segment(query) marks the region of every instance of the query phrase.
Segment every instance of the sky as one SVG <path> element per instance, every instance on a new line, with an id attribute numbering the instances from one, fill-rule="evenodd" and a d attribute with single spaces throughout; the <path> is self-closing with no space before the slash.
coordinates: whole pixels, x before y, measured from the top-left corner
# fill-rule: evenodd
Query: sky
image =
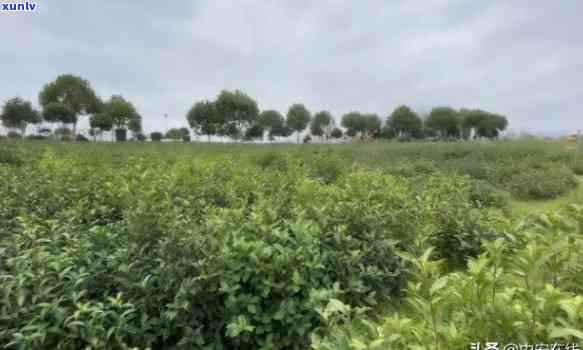
<path id="1" fill-rule="evenodd" d="M 78 75 L 88 80 L 99 95 L 106 99 L 113 94 L 120 94 L 135 104 L 142 116 L 145 132 L 187 126 L 185 114 L 196 101 L 214 99 L 222 89 L 241 90 L 256 99 L 261 110 L 275 109 L 285 114 L 290 105 L 303 102 L 313 113 L 328 109 L 338 121 L 343 114 L 352 111 L 375 113 L 385 119 L 398 105 L 407 105 L 423 115 L 436 106 L 479 108 L 504 115 L 508 118 L 511 131 L 553 135 L 583 129 L 583 0 L 535 0 L 493 1 L 471 0 L 368 0 L 364 1 L 265 0 L 132 1 L 128 0 L 45 0 L 37 2 L 37 11 L 32 13 L 0 13 L 0 101 L 19 96 L 38 104 L 38 94 L 43 85 L 66 73 Z M 86 117 L 79 128 L 87 126 Z"/>

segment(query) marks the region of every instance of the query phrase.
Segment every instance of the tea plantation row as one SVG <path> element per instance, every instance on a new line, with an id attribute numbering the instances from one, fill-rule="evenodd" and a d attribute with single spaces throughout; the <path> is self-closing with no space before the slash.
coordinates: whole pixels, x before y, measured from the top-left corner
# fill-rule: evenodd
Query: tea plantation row
<path id="1" fill-rule="evenodd" d="M 442 154 L 465 149 L 442 143 L 441 153 L 428 150 L 434 145 L 374 145 L 294 148 L 214 145 L 82 145 L 11 143 L 0 146 L 0 177 L 0 346 L 17 349 L 102 349 L 230 349 L 334 348 L 343 346 L 373 348 L 370 343 L 399 347 L 389 338 L 395 331 L 379 320 L 379 326 L 364 319 L 377 319 L 387 307 L 399 310 L 392 319 L 412 324 L 412 333 L 403 333 L 399 341 L 415 344 L 410 334 L 418 334 L 418 346 L 456 346 L 493 313 L 484 307 L 469 320 L 459 319 L 470 310 L 462 309 L 505 294 L 507 306 L 518 300 L 517 312 L 540 301 L 537 290 L 546 290 L 549 283 L 559 295 L 543 321 L 521 326 L 511 322 L 527 322 L 509 313 L 510 329 L 531 339 L 540 336 L 574 337 L 576 333 L 549 334 L 582 325 L 559 310 L 563 302 L 576 303 L 581 269 L 579 217 L 536 227 L 553 233 L 564 246 L 556 247 L 541 233 L 541 254 L 560 251 L 539 261 L 525 259 L 523 268 L 538 266 L 543 276 L 522 276 L 511 257 L 536 258 L 523 246 L 534 239 L 526 234 L 528 225 L 517 226 L 507 210 L 508 196 L 488 176 L 480 181 L 448 169 Z M 504 162 L 521 158 L 521 166 L 538 169 L 521 153 L 528 149 L 532 157 L 557 167 L 539 169 L 545 171 L 561 168 L 570 178 L 569 155 L 555 148 L 515 145 L 508 147 L 494 143 L 472 145 L 474 151 L 446 157 L 492 165 L 491 152 L 506 148 Z M 451 298 L 460 293 L 469 298 L 473 290 L 472 264 L 482 264 L 484 291 L 474 304 Z M 393 146 L 404 152 L 436 153 L 421 166 L 420 156 L 379 156 L 381 148 L 390 154 Z M 368 322 L 374 333 L 355 332 L 348 325 L 357 321 Z M 466 336 L 447 339 L 444 326 Z M 503 334 L 493 326 L 484 330 L 483 337 Z M 410 300 L 419 308 L 396 307 Z M 436 297 L 447 299 L 448 306 L 437 306 Z M 492 258 L 494 244 L 504 247 Z M 473 259 L 468 273 L 464 270 L 468 259 Z M 443 260 L 441 271 L 436 267 L 438 258 Z M 534 281 L 525 288 L 520 281 Z"/>

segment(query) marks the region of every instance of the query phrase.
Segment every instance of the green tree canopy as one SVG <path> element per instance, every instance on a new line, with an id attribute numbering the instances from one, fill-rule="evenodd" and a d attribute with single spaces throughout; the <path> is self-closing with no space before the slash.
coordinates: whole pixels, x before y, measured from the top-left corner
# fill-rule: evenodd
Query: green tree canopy
<path id="1" fill-rule="evenodd" d="M 60 102 L 51 102 L 44 106 L 42 114 L 44 120 L 50 123 L 61 122 L 59 123 L 67 124 L 76 123 L 77 119 L 76 113 L 70 108 L 66 105 Z"/>
<path id="2" fill-rule="evenodd" d="M 158 131 L 150 133 L 150 137 L 151 141 L 157 142 L 161 141 L 164 137 L 163 133 L 161 132 L 156 132 Z"/>
<path id="3" fill-rule="evenodd" d="M 190 126 L 197 135 L 207 135 L 209 143 L 211 140 L 211 136 L 216 134 L 221 127 L 224 120 L 221 119 L 217 111 L 216 106 L 213 102 L 207 101 L 200 101 L 193 105 L 187 114 L 186 118 Z"/>
<path id="4" fill-rule="evenodd" d="M 241 91 L 237 90 L 233 92 L 222 90 L 215 103 L 217 112 L 219 116 L 219 125 L 222 127 L 218 130 L 218 134 L 229 136 L 237 140 L 241 134 L 257 120 L 259 114 L 259 110 L 256 101 Z"/>
<path id="5" fill-rule="evenodd" d="M 41 122 L 41 120 L 39 112 L 33 108 L 31 103 L 18 97 L 16 97 L 9 100 L 4 104 L 0 117 L 3 125 L 8 128 L 19 129 L 23 137 L 24 135 L 29 124 L 37 124 Z"/>
<path id="6" fill-rule="evenodd" d="M 311 118 L 311 115 L 308 109 L 302 104 L 293 104 L 289 109 L 287 115 L 287 125 L 289 128 L 297 133 L 297 142 L 299 145 L 299 136 L 302 131 L 304 131 L 310 122 Z"/>
<path id="7" fill-rule="evenodd" d="M 335 138 L 337 139 L 342 138 L 343 134 L 342 130 L 339 128 L 334 128 L 331 133 L 331 137 Z"/>
<path id="8" fill-rule="evenodd" d="M 491 113 L 478 109 L 471 110 L 467 109 L 460 110 L 462 130 L 463 128 L 465 136 L 469 137 L 472 133 L 475 138 L 479 137 L 494 138 L 498 137 L 500 132 L 504 131 L 507 128 L 508 124 L 506 117 L 497 114 Z"/>
<path id="9" fill-rule="evenodd" d="M 310 124 L 310 131 L 312 135 L 323 137 L 327 137 L 330 135 L 331 129 L 334 125 L 334 120 L 330 112 L 326 111 L 322 111 L 315 114 Z"/>
<path id="10" fill-rule="evenodd" d="M 135 138 L 136 136 L 142 132 L 142 116 L 137 113 L 136 113 L 133 118 L 130 119 L 127 124 L 128 129 L 131 131 Z"/>
<path id="11" fill-rule="evenodd" d="M 348 130 L 345 131 L 347 135 L 352 137 L 357 135 L 359 132 L 364 133 L 367 129 L 367 122 L 366 117 L 362 114 L 356 111 L 352 111 L 342 116 L 341 125 Z"/>
<path id="12" fill-rule="evenodd" d="M 264 130 L 268 132 L 269 138 L 271 140 L 278 136 L 289 136 L 286 130 L 285 119 L 278 111 L 274 110 L 268 110 L 261 112 L 258 118 L 258 123 Z"/>
<path id="13" fill-rule="evenodd" d="M 375 114 L 366 114 L 361 117 L 365 120 L 363 121 L 364 125 L 364 131 L 367 135 L 368 136 L 374 136 L 379 134 L 381 130 L 381 124 L 382 124 L 379 116 Z"/>
<path id="14" fill-rule="evenodd" d="M 388 136 L 393 134 L 400 137 L 412 137 L 421 132 L 423 123 L 420 117 L 412 110 L 407 106 L 403 105 L 396 108 L 388 118 L 386 124 L 387 128 L 384 133 Z"/>
<path id="15" fill-rule="evenodd" d="M 97 113 L 101 106 L 100 100 L 88 81 L 74 75 L 67 74 L 58 76 L 56 80 L 45 85 L 42 89 L 39 95 L 39 101 L 44 110 L 50 103 L 62 103 L 75 113 L 75 117 L 72 122 L 74 126 L 73 134 L 75 131 L 79 115 L 92 114 Z"/>
<path id="16" fill-rule="evenodd" d="M 126 100 L 120 95 L 113 95 L 103 106 L 103 113 L 107 114 L 111 118 L 113 122 L 113 126 L 120 129 L 126 129 L 132 120 L 137 119 L 141 119 L 136 109 L 132 103 Z"/>
<path id="17" fill-rule="evenodd" d="M 245 132 L 245 139 L 248 140 L 255 140 L 260 139 L 263 137 L 264 131 L 263 127 L 258 123 L 254 123 L 256 124 L 251 125 L 251 127 L 247 128 Z"/>
<path id="18" fill-rule="evenodd" d="M 460 121 L 459 112 L 452 108 L 448 107 L 437 107 L 432 109 L 426 121 L 426 124 L 428 128 L 437 132 L 441 138 L 453 137 L 459 137 L 460 133 Z"/>
<path id="19" fill-rule="evenodd" d="M 190 132 L 188 128 L 172 128 L 171 129 L 167 131 L 166 136 L 167 139 L 178 140 L 183 140 L 185 137 L 190 136 Z"/>
<path id="20" fill-rule="evenodd" d="M 98 130 L 101 134 L 105 131 L 111 131 L 113 127 L 113 120 L 110 115 L 106 114 L 108 113 L 101 112 L 92 115 L 89 120 L 91 129 L 94 130 Z"/>

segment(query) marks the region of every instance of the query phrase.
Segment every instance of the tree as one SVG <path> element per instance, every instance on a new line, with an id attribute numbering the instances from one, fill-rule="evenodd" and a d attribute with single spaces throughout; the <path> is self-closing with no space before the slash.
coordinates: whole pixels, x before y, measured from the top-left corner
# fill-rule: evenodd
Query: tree
<path id="1" fill-rule="evenodd" d="M 74 111 L 66 105 L 60 102 L 51 102 L 44 106 L 42 114 L 44 120 L 51 123 L 59 122 L 63 124 L 69 124 L 74 123 L 76 119 L 76 115 Z"/>
<path id="2" fill-rule="evenodd" d="M 217 112 L 215 104 L 209 101 L 202 101 L 194 104 L 186 115 L 186 118 L 190 126 L 196 134 L 208 136 L 208 142 L 211 143 L 211 136 L 216 134 L 221 127 L 223 122 Z"/>
<path id="3" fill-rule="evenodd" d="M 331 114 L 327 111 L 322 111 L 317 113 L 316 113 L 310 124 L 310 131 L 312 135 L 319 136 L 323 139 L 329 136 L 331 129 L 334 124 L 334 120 Z"/>
<path id="4" fill-rule="evenodd" d="M 73 75 L 68 74 L 58 76 L 56 80 L 45 85 L 39 95 L 40 105 L 44 108 L 53 103 L 61 103 L 74 112 L 74 117 L 72 121 L 73 125 L 73 134 L 75 134 L 77 121 L 80 115 L 97 113 L 100 107 L 100 101 L 88 81 Z"/>
<path id="5" fill-rule="evenodd" d="M 278 111 L 272 110 L 266 110 L 261 113 L 258 118 L 258 123 L 263 129 L 263 130 L 268 132 L 268 136 L 270 141 L 275 140 L 275 137 L 286 137 L 290 136 L 294 132 L 291 128 L 286 125 L 286 121 L 284 117 Z"/>
<path id="6" fill-rule="evenodd" d="M 343 134 L 342 130 L 338 128 L 334 128 L 331 133 L 331 137 L 335 138 L 337 139 L 342 138 Z"/>
<path id="7" fill-rule="evenodd" d="M 302 104 L 293 104 L 289 109 L 287 115 L 287 125 L 289 128 L 297 133 L 297 143 L 299 144 L 300 133 L 305 130 L 309 123 L 311 119 L 311 115 L 307 108 Z"/>
<path id="8" fill-rule="evenodd" d="M 132 119 L 129 120 L 127 125 L 128 129 L 132 132 L 134 138 L 138 138 L 136 136 L 142 132 L 142 117 L 137 112 Z"/>
<path id="9" fill-rule="evenodd" d="M 105 113 L 111 118 L 113 122 L 113 126 L 120 129 L 124 129 L 128 127 L 129 123 L 134 119 L 139 119 L 141 118 L 138 114 L 133 104 L 125 99 L 120 95 L 113 95 L 105 104 L 103 108 Z"/>
<path id="10" fill-rule="evenodd" d="M 173 128 L 169 130 L 168 130 L 166 134 L 166 138 L 169 139 L 176 140 L 174 141 L 183 140 L 185 138 L 190 136 L 190 132 L 189 129 L 185 128 Z"/>
<path id="11" fill-rule="evenodd" d="M 245 139 L 253 141 L 253 140 L 260 139 L 263 137 L 264 131 L 263 127 L 258 123 L 255 123 L 245 131 Z"/>
<path id="12" fill-rule="evenodd" d="M 256 101 L 244 93 L 238 90 L 232 92 L 224 90 L 219 94 L 215 103 L 220 127 L 217 134 L 229 136 L 237 140 L 241 134 L 257 120 L 259 114 L 259 110 Z"/>
<path id="13" fill-rule="evenodd" d="M 364 131 L 368 137 L 374 137 L 380 133 L 381 129 L 381 124 L 382 124 L 379 116 L 375 114 L 366 114 L 361 117 L 365 120 L 363 121 L 364 125 Z"/>
<path id="14" fill-rule="evenodd" d="M 26 129 L 29 124 L 38 124 L 41 120 L 39 112 L 33 108 L 31 103 L 18 97 L 16 97 L 9 100 L 4 104 L 0 118 L 4 126 L 8 128 L 19 129 L 23 137 L 25 135 Z"/>
<path id="15" fill-rule="evenodd" d="M 341 125 L 348 130 L 346 130 L 346 135 L 353 137 L 357 135 L 358 133 L 362 133 L 366 132 L 367 128 L 367 122 L 366 117 L 362 114 L 358 112 L 353 111 L 346 114 L 342 116 Z"/>
<path id="16" fill-rule="evenodd" d="M 152 132 L 150 135 L 151 140 L 155 142 L 157 142 L 161 141 L 164 137 L 164 135 L 160 132 Z"/>
<path id="17" fill-rule="evenodd" d="M 426 124 L 429 129 L 436 131 L 441 138 L 448 138 L 452 137 L 457 138 L 460 136 L 460 120 L 459 113 L 452 108 L 448 107 L 437 107 L 432 109 L 426 121 Z"/>
<path id="18" fill-rule="evenodd" d="M 420 117 L 413 111 L 407 106 L 402 105 L 396 108 L 387 119 L 386 126 L 389 129 L 385 131 L 387 135 L 391 135 L 393 133 L 399 137 L 403 137 L 408 138 L 412 136 L 421 132 L 423 123 Z"/>
<path id="19" fill-rule="evenodd" d="M 506 117 L 497 114 L 491 113 L 477 109 L 473 110 L 463 109 L 460 112 L 462 129 L 465 137 L 468 138 L 472 136 L 475 138 L 481 137 L 490 138 L 495 138 L 499 136 L 499 133 L 506 129 L 508 122 Z"/>
<path id="20" fill-rule="evenodd" d="M 89 120 L 90 124 L 90 128 L 99 130 L 99 134 L 103 135 L 103 132 L 107 131 L 111 131 L 113 127 L 113 120 L 109 114 L 102 112 L 101 113 L 93 114 Z"/>

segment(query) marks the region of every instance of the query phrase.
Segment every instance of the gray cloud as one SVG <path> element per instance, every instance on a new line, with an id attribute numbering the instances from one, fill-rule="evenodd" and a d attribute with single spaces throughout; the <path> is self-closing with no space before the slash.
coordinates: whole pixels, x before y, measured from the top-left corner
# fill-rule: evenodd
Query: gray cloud
<path id="1" fill-rule="evenodd" d="M 292 103 L 303 102 L 313 111 L 328 109 L 339 119 L 342 114 L 352 110 L 377 113 L 385 118 L 399 104 L 407 104 L 424 113 L 434 106 L 479 107 L 507 115 L 513 130 L 552 133 L 581 127 L 583 91 L 583 42 L 581 38 L 583 3 L 577 0 L 496 2 L 451 0 L 401 1 L 269 1 L 249 0 L 239 1 L 205 0 L 188 2 L 134 1 L 100 1 L 47 0 L 38 2 L 39 11 L 29 14 L 0 13 L 2 79 L 0 99 L 4 100 L 17 95 L 36 101 L 41 86 L 63 73 L 77 74 L 89 80 L 102 98 L 118 92 L 135 103 L 143 116 L 146 131 L 167 128 L 161 115 L 169 113 L 169 126 L 185 126 L 185 113 L 196 100 L 213 99 L 221 89 L 241 89 L 256 98 L 262 109 L 276 109 L 285 112 Z"/>

